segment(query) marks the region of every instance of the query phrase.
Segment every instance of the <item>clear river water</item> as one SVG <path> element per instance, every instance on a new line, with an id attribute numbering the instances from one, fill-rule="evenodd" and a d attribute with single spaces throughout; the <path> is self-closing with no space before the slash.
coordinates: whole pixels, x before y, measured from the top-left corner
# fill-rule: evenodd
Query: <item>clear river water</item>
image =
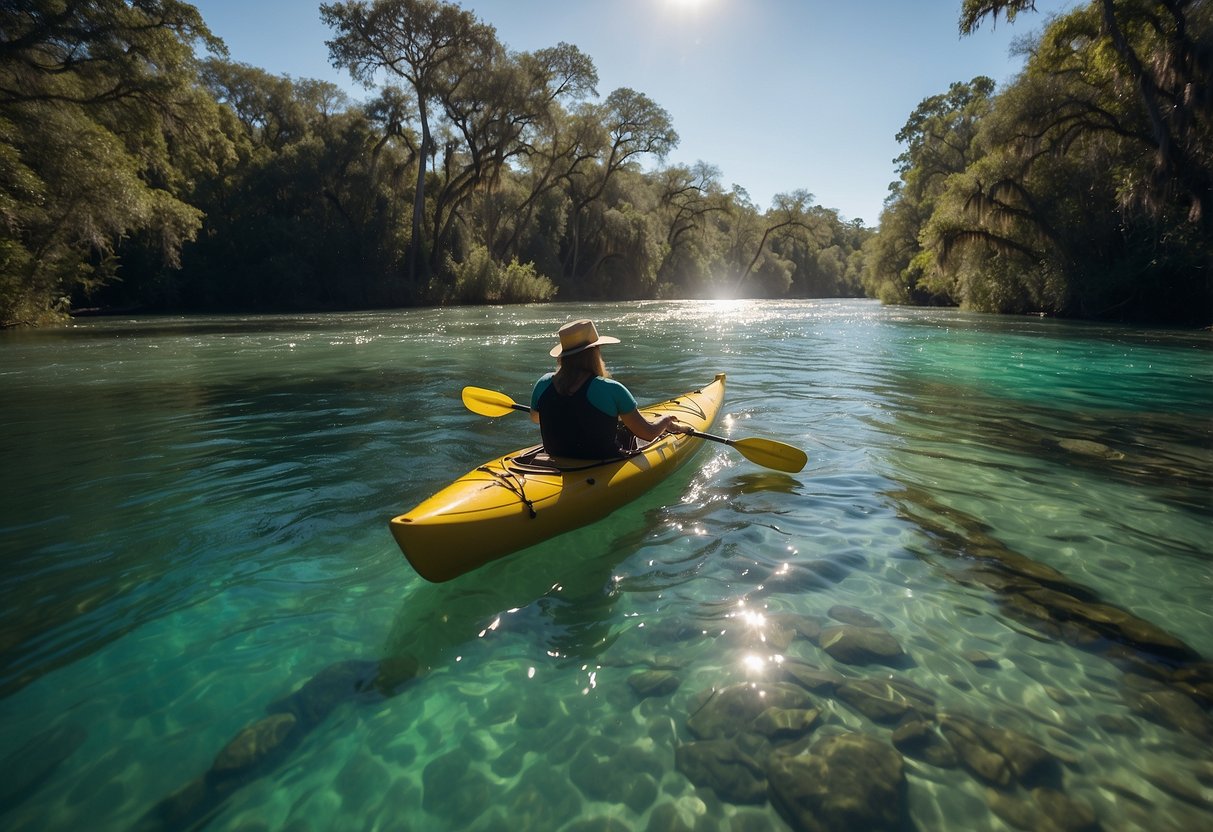
<path id="1" fill-rule="evenodd" d="M 8 830 L 88 829 L 743 830 L 821 828 L 1189 830 L 1213 824 L 1213 334 L 893 308 L 865 301 L 651 303 L 435 309 L 307 316 L 86 319 L 58 331 L 0 332 L 0 826 Z M 418 578 L 391 539 L 386 522 L 483 461 L 538 440 L 525 415 L 486 420 L 460 406 L 463 385 L 493 388 L 525 402 L 562 322 L 584 315 L 623 343 L 603 349 L 610 369 L 643 403 L 665 399 L 727 373 L 728 391 L 716 433 L 777 439 L 809 452 L 800 474 L 771 472 L 714 443 L 662 485 L 604 520 L 437 585 Z M 829 802 L 853 791 L 872 821 Z"/>

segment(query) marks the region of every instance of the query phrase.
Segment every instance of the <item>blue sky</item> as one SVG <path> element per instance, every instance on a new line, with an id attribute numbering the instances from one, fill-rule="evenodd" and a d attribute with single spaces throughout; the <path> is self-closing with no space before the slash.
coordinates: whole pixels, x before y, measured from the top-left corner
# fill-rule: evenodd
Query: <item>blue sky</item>
<path id="1" fill-rule="evenodd" d="M 741 185 L 760 208 L 768 208 L 775 193 L 806 189 L 817 203 L 874 226 L 890 184 L 897 177 L 893 160 L 902 150 L 894 137 L 923 98 L 945 91 L 951 83 L 986 74 L 1002 85 L 1021 71 L 1023 58 L 1009 54 L 1013 40 L 1041 29 L 1049 15 L 1075 7 L 1080 0 L 1037 0 L 1038 13 L 1021 15 L 1014 24 L 985 22 L 974 35 L 962 38 L 956 29 L 961 0 L 526 0 L 462 0 L 458 3 L 497 29 L 499 39 L 515 51 L 529 51 L 566 41 L 591 56 L 599 72 L 599 96 L 625 85 L 643 93 L 667 110 L 682 141 L 666 163 L 706 161 L 720 168 L 724 186 Z M 226 42 L 232 59 L 277 73 L 336 81 L 357 100 L 369 94 L 330 65 L 325 40 L 333 35 L 320 21 L 317 0 L 203 0 L 194 3 L 212 30 Z"/>

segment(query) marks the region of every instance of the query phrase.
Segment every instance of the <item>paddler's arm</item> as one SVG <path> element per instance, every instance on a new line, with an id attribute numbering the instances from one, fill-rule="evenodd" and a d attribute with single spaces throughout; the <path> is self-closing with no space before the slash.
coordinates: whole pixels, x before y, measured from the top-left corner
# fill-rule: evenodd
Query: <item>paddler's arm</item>
<path id="1" fill-rule="evenodd" d="M 676 433 L 686 433 L 687 427 L 676 422 L 675 416 L 665 416 L 655 421 L 649 421 L 638 409 L 627 413 L 620 414 L 620 418 L 628 429 L 642 441 L 650 441 L 657 438 L 667 432 Z"/>

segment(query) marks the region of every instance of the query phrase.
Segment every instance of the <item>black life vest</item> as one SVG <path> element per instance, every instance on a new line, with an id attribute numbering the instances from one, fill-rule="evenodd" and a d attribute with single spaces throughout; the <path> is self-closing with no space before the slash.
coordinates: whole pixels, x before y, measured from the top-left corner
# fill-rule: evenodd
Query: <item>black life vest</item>
<path id="1" fill-rule="evenodd" d="M 537 403 L 544 449 L 549 455 L 588 459 L 609 459 L 620 455 L 616 440 L 617 416 L 604 413 L 588 400 L 588 388 L 594 377 L 590 377 L 571 395 L 560 395 L 553 383 L 542 393 Z"/>

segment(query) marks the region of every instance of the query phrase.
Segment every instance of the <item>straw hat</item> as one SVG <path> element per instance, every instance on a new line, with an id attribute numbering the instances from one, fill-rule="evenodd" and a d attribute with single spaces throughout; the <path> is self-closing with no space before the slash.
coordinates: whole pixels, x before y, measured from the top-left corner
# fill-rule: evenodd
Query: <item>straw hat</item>
<path id="1" fill-rule="evenodd" d="M 593 322 L 587 319 L 583 319 L 570 322 L 561 327 L 558 333 L 561 342 L 549 352 L 552 357 L 576 354 L 596 345 L 621 343 L 618 338 L 599 335 Z"/>

